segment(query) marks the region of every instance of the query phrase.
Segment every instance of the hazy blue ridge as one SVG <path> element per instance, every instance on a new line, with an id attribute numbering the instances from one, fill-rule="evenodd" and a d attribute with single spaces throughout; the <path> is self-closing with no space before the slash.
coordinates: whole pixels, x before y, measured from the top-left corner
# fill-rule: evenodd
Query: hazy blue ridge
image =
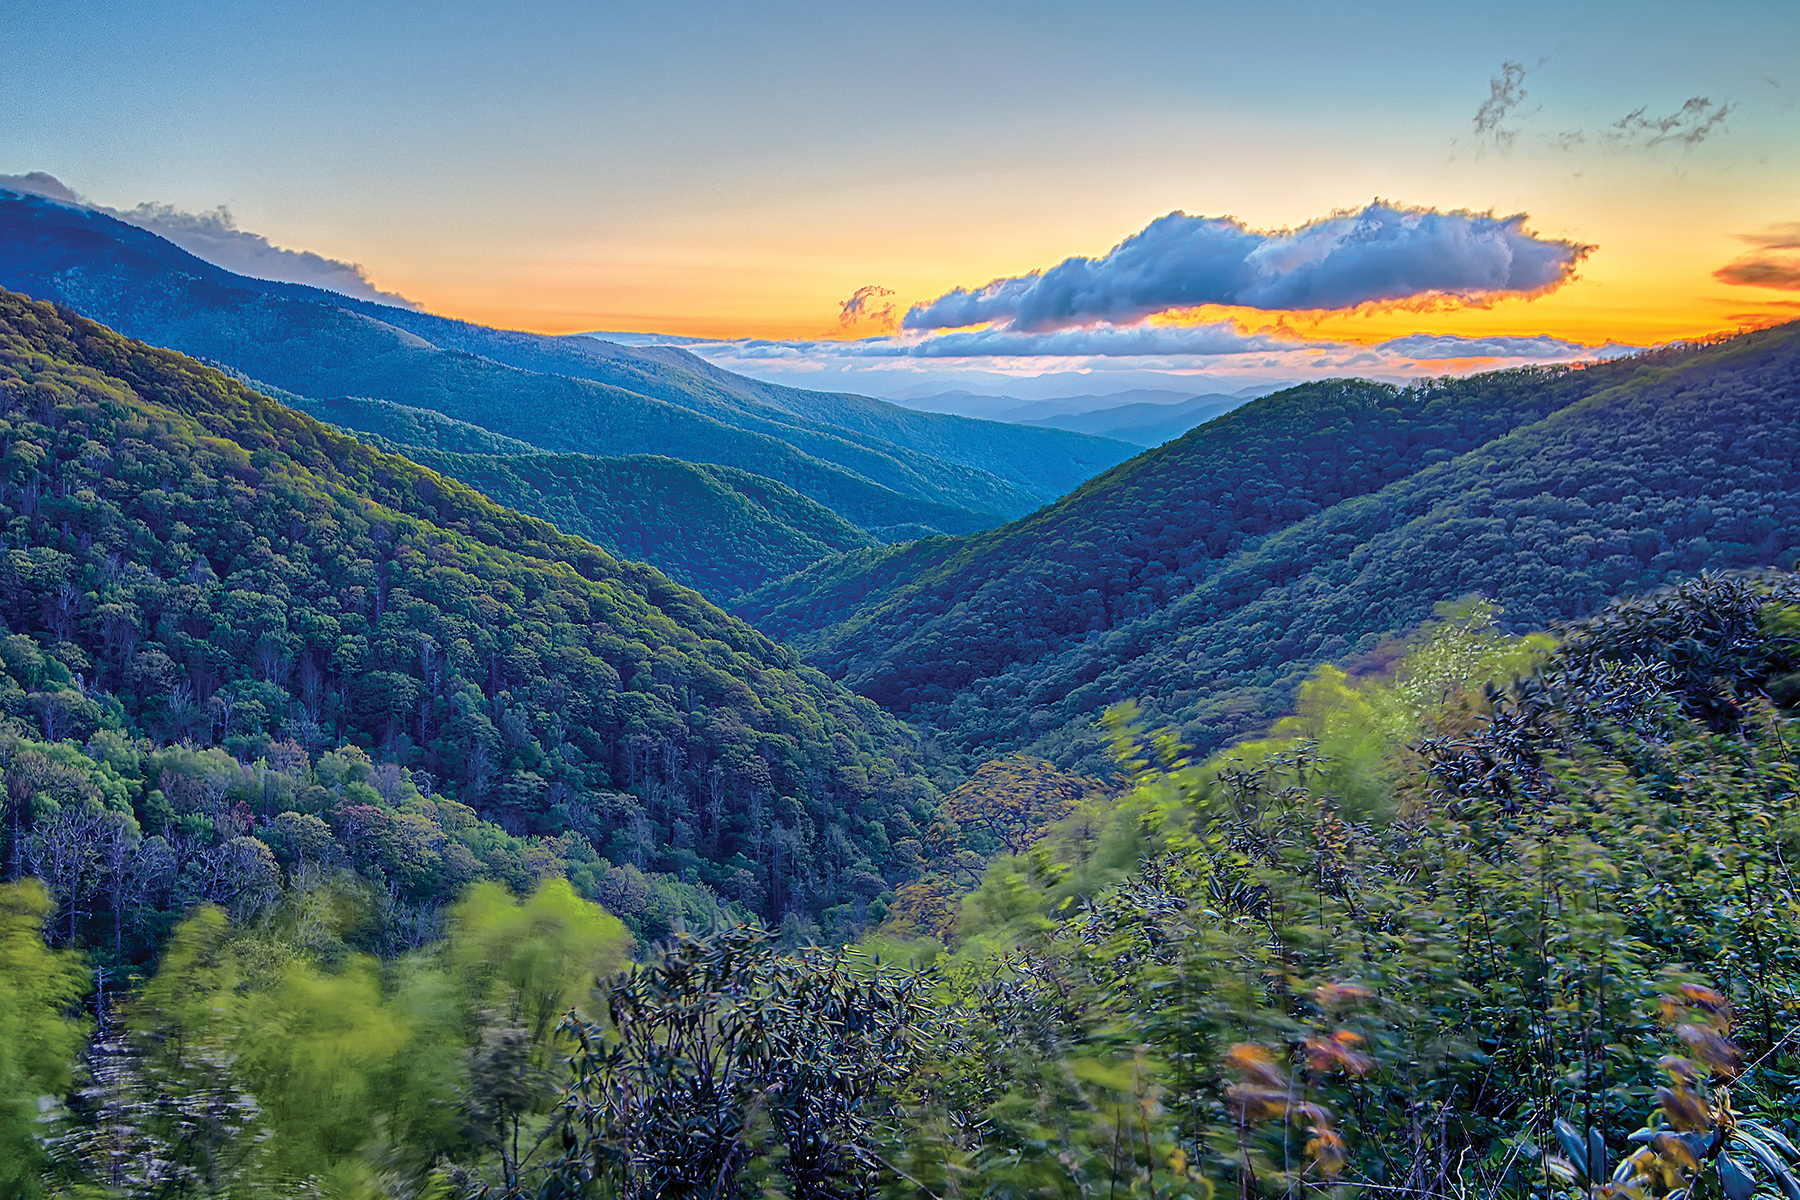
<path id="1" fill-rule="evenodd" d="M 285 390 L 312 397 L 363 395 L 431 409 L 548 450 L 614 455 L 651 453 L 748 469 L 783 482 L 864 528 L 914 524 L 947 531 L 969 531 L 1036 508 L 1042 497 L 975 468 L 817 428 L 804 429 L 771 408 L 755 415 L 745 406 L 737 424 L 720 418 L 741 401 L 700 395 L 690 400 L 713 413 L 594 381 L 527 371 L 469 351 L 437 346 L 398 322 L 429 325 L 417 314 L 302 286 L 247 279 L 211 266 L 155 236 L 99 213 L 13 193 L 0 193 L 0 284 L 69 306 L 126 333 L 231 366 Z M 484 330 L 487 350 L 512 336 Z M 479 328 L 436 318 L 438 331 Z M 658 364 L 637 362 L 631 368 L 640 378 Z M 575 341 L 515 335 L 534 344 Z"/>

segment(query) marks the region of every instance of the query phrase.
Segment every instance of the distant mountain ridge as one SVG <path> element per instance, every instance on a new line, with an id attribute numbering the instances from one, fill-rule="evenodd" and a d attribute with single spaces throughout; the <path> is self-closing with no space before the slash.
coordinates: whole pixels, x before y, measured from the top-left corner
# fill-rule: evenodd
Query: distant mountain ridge
<path id="1" fill-rule="evenodd" d="M 1112 438 L 1145 447 L 1161 445 L 1222 414 L 1242 405 L 1245 400 L 1225 394 L 1204 394 L 1174 403 L 1131 403 L 1109 408 L 1018 421 L 1022 424 L 1057 428 Z"/>
<path id="2" fill-rule="evenodd" d="M 862 397 L 811 393 L 748 381 L 671 347 L 625 348 L 587 338 L 555 338 L 497 330 L 294 285 L 250 279 L 215 268 L 157 237 L 96 211 L 0 190 L 0 284 L 68 305 L 129 334 L 221 362 L 289 391 L 315 398 L 361 394 L 437 411 L 554 452 L 652 453 L 744 469 L 780 481 L 867 530 L 901 525 L 966 532 L 1030 510 L 1131 453 L 1130 446 L 1057 430 L 1032 431 L 905 410 Z"/>
<path id="3" fill-rule="evenodd" d="M 1099 477 L 1052 507 L 998 530 L 852 554 L 763 589 L 734 606 L 763 630 L 801 646 L 812 662 L 894 711 L 934 729 L 945 747 L 978 757 L 1026 747 L 1068 764 L 1098 759 L 1093 718 L 1114 701 L 1137 700 L 1203 751 L 1254 730 L 1287 708 L 1295 682 L 1316 663 L 1356 654 L 1429 615 L 1433 604 L 1474 592 L 1498 602 L 1518 627 L 1540 627 L 1593 612 L 1610 596 L 1653 587 L 1699 570 L 1789 565 L 1800 539 L 1800 323 L 1708 346 L 1686 347 L 1580 368 L 1526 368 L 1400 388 L 1358 380 L 1308 384 L 1250 403 Z"/>

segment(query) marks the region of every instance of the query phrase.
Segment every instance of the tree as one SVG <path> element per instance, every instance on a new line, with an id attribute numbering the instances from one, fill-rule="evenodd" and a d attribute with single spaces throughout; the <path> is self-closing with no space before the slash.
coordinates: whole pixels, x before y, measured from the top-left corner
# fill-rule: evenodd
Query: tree
<path id="1" fill-rule="evenodd" d="M 741 926 L 704 938 L 680 935 L 648 966 L 606 979 L 599 990 L 610 1028 L 573 1016 L 568 1023 L 581 1045 L 573 1061 L 575 1079 L 560 1110 L 566 1150 L 542 1187 L 544 1196 L 573 1197 L 602 1182 L 624 1200 L 674 1196 L 735 1197 L 746 1193 L 750 1168 L 784 1173 L 796 1198 L 867 1196 L 884 1167 L 876 1145 L 882 1096 L 904 1077 L 926 1039 L 931 1014 L 917 980 L 843 954 L 786 956 L 767 931 Z"/>
<path id="2" fill-rule="evenodd" d="M 43 1157 L 39 1140 L 39 1097 L 62 1094 L 69 1086 L 71 1065 L 82 1044 L 85 1023 L 69 1015 L 87 985 L 87 972 L 72 951 L 54 952 L 44 945 L 43 929 L 55 910 L 51 898 L 36 880 L 0 885 L 0 1198 L 32 1196 Z"/>

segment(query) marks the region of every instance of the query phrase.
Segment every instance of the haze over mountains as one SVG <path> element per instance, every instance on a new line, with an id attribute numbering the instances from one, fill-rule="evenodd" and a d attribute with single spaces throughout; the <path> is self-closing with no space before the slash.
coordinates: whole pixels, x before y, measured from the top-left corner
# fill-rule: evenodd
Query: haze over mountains
<path id="1" fill-rule="evenodd" d="M 659 453 L 745 469 L 786 484 L 875 535 L 924 529 L 965 532 L 1028 511 L 1132 452 L 1125 444 L 1054 430 L 1032 430 L 904 409 L 862 397 L 809 392 L 746 380 L 671 347 L 625 348 L 587 338 L 556 338 L 500 331 L 296 285 L 249 279 L 211 266 L 151 234 L 96 211 L 16 193 L 0 192 L 0 284 L 87 311 L 127 333 L 226 364 L 256 379 L 314 399 L 361 395 L 429 409 L 556 452 Z"/>

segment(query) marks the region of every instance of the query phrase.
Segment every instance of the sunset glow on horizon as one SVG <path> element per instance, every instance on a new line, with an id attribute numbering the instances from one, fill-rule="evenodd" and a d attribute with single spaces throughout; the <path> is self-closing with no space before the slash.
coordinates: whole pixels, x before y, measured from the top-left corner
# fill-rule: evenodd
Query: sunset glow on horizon
<path id="1" fill-rule="evenodd" d="M 1660 6 L 1526 6 L 1498 32 L 1484 15 L 1423 8 L 1373 31 L 1328 5 L 1292 4 L 1281 23 L 1237 8 L 1140 3 L 1100 20 L 1081 6 L 985 7 L 920 6 L 900 15 L 793 3 L 757 12 L 674 5 L 655 14 L 553 6 L 526 22 L 478 4 L 259 12 L 241 28 L 221 28 L 205 6 L 129 4 L 100 21 L 32 0 L 0 17 L 13 69 L 0 80 L 0 173 L 46 172 L 91 202 L 125 213 L 148 200 L 198 215 L 218 210 L 276 247 L 313 252 L 437 314 L 552 335 L 603 330 L 813 345 L 883 336 L 915 304 L 1108 252 L 1169 213 L 1238 220 L 1254 231 L 1292 230 L 1382 201 L 1440 213 L 1519 214 L 1537 237 L 1592 247 L 1567 279 L 1540 295 L 1269 310 L 1253 305 L 1171 306 L 1148 319 L 1179 324 L 1224 321 L 1305 344 L 1374 345 L 1407 337 L 1552 338 L 1586 347 L 1654 345 L 1800 316 L 1792 249 L 1767 233 L 1800 222 L 1800 83 L 1783 48 L 1800 40 L 1800 9 L 1743 4 L 1677 39 L 1658 31 Z M 844 368 L 871 383 L 929 367 L 917 361 Z M 866 288 L 893 311 L 849 320 L 844 304 Z M 1210 370 L 1226 356 L 1151 364 L 1155 370 Z M 1726 281 L 1718 272 L 1758 253 L 1776 257 Z M 566 35 L 545 46 L 526 31 L 549 20 Z M 802 350 L 782 370 L 812 370 Z"/>

